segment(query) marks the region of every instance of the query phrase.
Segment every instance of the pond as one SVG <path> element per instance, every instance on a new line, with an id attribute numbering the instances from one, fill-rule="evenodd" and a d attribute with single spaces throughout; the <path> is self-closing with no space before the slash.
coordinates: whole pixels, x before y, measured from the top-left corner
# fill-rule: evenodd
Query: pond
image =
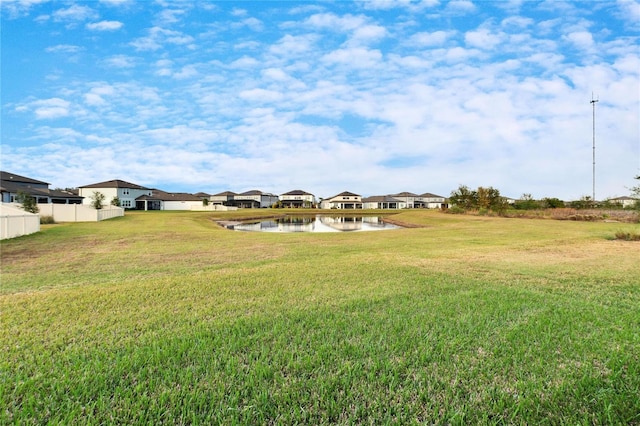
<path id="1" fill-rule="evenodd" d="M 335 215 L 316 215 L 314 216 L 289 216 L 248 221 L 228 223 L 224 225 L 229 229 L 240 231 L 271 232 L 342 232 L 365 231 L 375 231 L 396 229 L 401 228 L 400 226 L 385 222 L 382 217 L 376 216 L 355 216 L 351 215 L 347 216 Z"/>

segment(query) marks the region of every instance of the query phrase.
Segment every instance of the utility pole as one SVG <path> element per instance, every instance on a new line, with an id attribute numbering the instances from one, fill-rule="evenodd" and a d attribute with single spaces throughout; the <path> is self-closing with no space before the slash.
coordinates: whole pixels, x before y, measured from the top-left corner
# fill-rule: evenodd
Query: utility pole
<path id="1" fill-rule="evenodd" d="M 596 147 L 595 124 L 595 105 L 599 100 L 594 98 L 592 92 L 592 99 L 590 102 L 592 105 L 592 127 L 593 149 L 593 169 L 592 174 L 593 172 L 592 195 L 592 203 L 596 202 L 595 194 L 596 176 Z"/>

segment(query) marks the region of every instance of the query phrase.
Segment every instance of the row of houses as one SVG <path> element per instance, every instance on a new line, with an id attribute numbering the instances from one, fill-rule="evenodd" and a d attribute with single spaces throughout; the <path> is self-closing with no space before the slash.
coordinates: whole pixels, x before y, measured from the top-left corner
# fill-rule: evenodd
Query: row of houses
<path id="1" fill-rule="evenodd" d="M 104 194 L 106 204 L 117 198 L 121 207 L 128 209 L 149 210 L 189 210 L 200 209 L 204 206 L 218 207 L 227 209 L 240 208 L 267 208 L 271 207 L 341 209 L 394 209 L 417 208 L 448 208 L 446 197 L 428 193 L 420 195 L 408 192 L 404 192 L 396 194 L 366 197 L 346 191 L 325 199 L 318 199 L 314 194 L 301 190 L 294 190 L 278 195 L 258 190 L 253 190 L 239 193 L 228 191 L 215 194 L 209 194 L 201 192 L 196 194 L 167 192 L 159 189 L 150 188 L 121 180 L 111 180 L 78 187 L 77 192 L 52 190 L 46 182 L 2 171 L 0 175 L 0 191 L 3 203 L 14 203 L 19 192 L 24 192 L 34 197 L 39 204 L 47 203 L 62 204 L 91 204 L 95 191 Z"/>
<path id="2" fill-rule="evenodd" d="M 69 204 L 91 204 L 94 192 L 101 192 L 105 197 L 105 202 L 109 203 L 116 198 L 122 208 L 128 209 L 149 210 L 201 210 L 206 206 L 211 209 L 262 208 L 277 207 L 296 208 L 349 209 L 397 209 L 420 208 L 436 209 L 450 207 L 446 197 L 430 193 L 416 194 L 410 192 L 364 197 L 353 192 L 345 191 L 331 197 L 318 199 L 314 194 L 301 190 L 294 190 L 278 195 L 258 190 L 253 190 L 239 193 L 228 191 L 215 194 L 199 193 L 194 194 L 177 192 L 167 192 L 159 189 L 149 188 L 121 180 L 113 180 L 80 186 L 76 192 L 49 189 L 49 183 L 6 172 L 0 170 L 0 194 L 2 203 L 14 203 L 19 192 L 26 192 L 35 198 L 38 203 Z M 610 201 L 621 203 L 623 207 L 635 203 L 635 199 L 628 197 L 619 197 Z"/>

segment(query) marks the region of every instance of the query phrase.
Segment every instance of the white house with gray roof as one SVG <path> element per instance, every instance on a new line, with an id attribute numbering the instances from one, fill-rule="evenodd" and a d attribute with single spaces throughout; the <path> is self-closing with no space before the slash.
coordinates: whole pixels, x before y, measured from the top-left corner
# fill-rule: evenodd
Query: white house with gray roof
<path id="1" fill-rule="evenodd" d="M 105 197 L 105 203 L 109 205 L 116 196 L 119 199 L 121 208 L 136 208 L 136 198 L 143 196 L 152 196 L 152 190 L 148 188 L 135 184 L 121 180 L 112 180 L 79 187 L 79 194 L 84 197 L 83 204 L 91 204 L 93 200 L 92 198 L 94 192 L 102 193 Z"/>
<path id="2" fill-rule="evenodd" d="M 316 206 L 316 200 L 314 195 L 305 191 L 301 190 L 293 190 L 286 193 L 279 195 L 280 202 L 283 207 L 298 208 L 304 207 L 309 208 Z"/>
<path id="3" fill-rule="evenodd" d="M 329 198 L 322 201 L 321 206 L 322 209 L 362 209 L 363 207 L 362 199 L 361 195 L 345 191 L 341 193 Z"/>
<path id="4" fill-rule="evenodd" d="M 233 200 L 231 201 L 231 205 L 241 208 L 267 208 L 278 202 L 279 200 L 278 196 L 270 193 L 266 193 L 258 190 L 250 190 L 233 196 Z"/>

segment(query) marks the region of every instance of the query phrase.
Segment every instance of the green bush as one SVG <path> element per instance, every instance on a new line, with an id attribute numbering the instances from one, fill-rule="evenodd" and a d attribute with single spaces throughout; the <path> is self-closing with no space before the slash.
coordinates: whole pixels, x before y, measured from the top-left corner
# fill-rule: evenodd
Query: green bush
<path id="1" fill-rule="evenodd" d="M 40 216 L 40 224 L 54 224 L 55 222 L 53 216 L 47 215 L 42 215 L 44 216 Z"/>
<path id="2" fill-rule="evenodd" d="M 624 231 L 620 230 L 622 231 L 618 231 L 615 233 L 615 237 L 617 240 L 632 241 L 640 241 L 640 232 L 630 231 Z"/>
<path id="3" fill-rule="evenodd" d="M 453 206 L 446 210 L 446 212 L 453 214 L 463 214 L 466 212 L 465 209 L 462 208 L 457 206 Z"/>

